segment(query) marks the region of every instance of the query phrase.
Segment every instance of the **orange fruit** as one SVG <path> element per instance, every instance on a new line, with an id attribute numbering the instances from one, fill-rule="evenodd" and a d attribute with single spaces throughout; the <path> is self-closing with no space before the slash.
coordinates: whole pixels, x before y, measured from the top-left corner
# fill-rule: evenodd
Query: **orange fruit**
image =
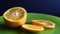
<path id="1" fill-rule="evenodd" d="M 13 7 L 9 9 L 3 14 L 3 16 L 4 20 L 7 25 L 8 26 L 14 28 L 16 28 L 24 24 L 25 24 L 27 18 L 27 14 L 26 10 L 22 7 Z"/>
<path id="2" fill-rule="evenodd" d="M 31 24 L 44 27 L 49 28 L 55 28 L 55 24 L 53 22 L 45 20 L 33 20 L 32 19 Z"/>
<path id="3" fill-rule="evenodd" d="M 22 25 L 22 28 L 26 29 L 27 31 L 34 32 L 40 32 L 44 30 L 44 28 L 42 27 L 37 26 L 29 24 L 26 24 Z"/>

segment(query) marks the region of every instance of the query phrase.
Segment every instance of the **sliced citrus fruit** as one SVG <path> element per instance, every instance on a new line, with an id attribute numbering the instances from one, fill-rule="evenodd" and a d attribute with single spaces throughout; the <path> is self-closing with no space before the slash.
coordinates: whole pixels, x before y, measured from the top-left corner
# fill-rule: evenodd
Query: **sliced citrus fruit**
<path id="1" fill-rule="evenodd" d="M 42 26 L 48 28 L 55 28 L 55 24 L 53 22 L 45 20 L 32 20 L 31 24 L 39 26 Z"/>
<path id="2" fill-rule="evenodd" d="M 14 28 L 19 26 L 25 24 L 27 16 L 27 13 L 25 9 L 21 7 L 14 7 L 9 9 L 3 14 L 3 17 L 6 24 L 10 27 Z"/>
<path id="3" fill-rule="evenodd" d="M 26 29 L 27 31 L 34 32 L 39 32 L 45 30 L 43 29 L 45 28 L 34 25 L 29 24 L 25 24 L 21 26 L 23 27 L 22 28 Z"/>

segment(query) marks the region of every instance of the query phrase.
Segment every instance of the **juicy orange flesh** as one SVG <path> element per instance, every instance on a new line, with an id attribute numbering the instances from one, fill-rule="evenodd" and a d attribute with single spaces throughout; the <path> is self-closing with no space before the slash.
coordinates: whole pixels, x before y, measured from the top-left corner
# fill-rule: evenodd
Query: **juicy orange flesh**
<path id="1" fill-rule="evenodd" d="M 18 20 L 23 17 L 24 13 L 25 12 L 21 9 L 17 8 L 15 9 L 13 9 L 8 12 L 5 16 L 9 19 L 14 20 Z"/>
<path id="2" fill-rule="evenodd" d="M 49 25 L 53 25 L 48 21 L 39 21 L 37 22 L 43 23 Z"/>
<path id="3" fill-rule="evenodd" d="M 39 29 L 42 28 L 34 25 L 32 25 L 34 26 L 31 25 L 26 27 L 34 29 Z"/>

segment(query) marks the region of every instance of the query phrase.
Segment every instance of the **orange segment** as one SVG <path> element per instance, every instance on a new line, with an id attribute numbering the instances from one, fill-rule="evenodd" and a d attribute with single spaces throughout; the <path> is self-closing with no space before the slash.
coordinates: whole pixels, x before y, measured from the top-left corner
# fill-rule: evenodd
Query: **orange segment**
<path id="1" fill-rule="evenodd" d="M 21 25 L 25 24 L 27 16 L 27 13 L 25 9 L 21 7 L 14 7 L 9 9 L 3 14 L 3 17 L 6 24 L 10 27 L 15 28 Z"/>
<path id="2" fill-rule="evenodd" d="M 39 32 L 44 30 L 44 28 L 42 27 L 37 26 L 29 24 L 25 24 L 21 26 L 23 27 L 21 28 L 23 28 L 31 32 Z"/>
<path id="3" fill-rule="evenodd" d="M 32 19 L 31 24 L 44 27 L 49 28 L 55 28 L 55 24 L 53 22 L 45 20 L 33 20 Z"/>

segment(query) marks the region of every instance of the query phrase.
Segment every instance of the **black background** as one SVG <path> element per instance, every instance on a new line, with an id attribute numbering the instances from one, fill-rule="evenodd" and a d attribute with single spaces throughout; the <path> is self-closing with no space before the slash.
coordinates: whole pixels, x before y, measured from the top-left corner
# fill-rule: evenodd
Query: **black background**
<path id="1" fill-rule="evenodd" d="M 27 12 L 31 13 L 29 12 L 34 13 L 41 13 L 53 15 L 58 16 L 60 17 L 60 0 L 0 0 L 0 15 L 1 15 L 8 9 L 12 7 L 20 6 L 25 8 L 27 11 Z"/>

